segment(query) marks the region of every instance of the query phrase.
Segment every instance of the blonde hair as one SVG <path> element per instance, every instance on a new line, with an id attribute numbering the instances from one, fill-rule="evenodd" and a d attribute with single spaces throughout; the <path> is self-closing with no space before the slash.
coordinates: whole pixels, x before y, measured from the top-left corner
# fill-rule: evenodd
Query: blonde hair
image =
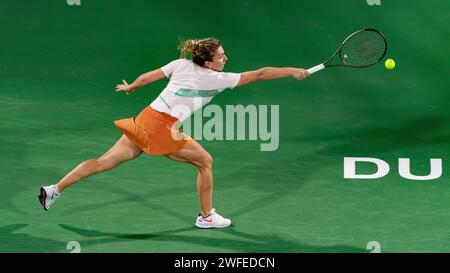
<path id="1" fill-rule="evenodd" d="M 211 61 L 217 49 L 221 46 L 221 42 L 217 39 L 213 38 L 207 38 L 203 39 L 195 40 L 197 39 L 192 39 L 181 41 L 178 47 L 180 51 L 180 58 L 187 58 L 190 52 L 191 53 L 193 62 L 202 67 L 206 61 Z"/>

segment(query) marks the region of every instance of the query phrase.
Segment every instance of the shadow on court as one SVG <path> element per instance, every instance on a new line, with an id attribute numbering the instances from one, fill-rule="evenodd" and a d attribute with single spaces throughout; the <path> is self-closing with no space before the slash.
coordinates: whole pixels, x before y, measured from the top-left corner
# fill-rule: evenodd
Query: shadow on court
<path id="1" fill-rule="evenodd" d="M 126 189 L 126 187 L 118 187 L 111 183 L 106 190 L 124 196 L 123 198 L 86 205 L 71 208 L 64 211 L 64 215 L 74 215 L 78 213 L 82 213 L 88 211 L 98 210 L 104 208 L 110 207 L 119 204 L 133 203 L 137 203 L 146 208 L 157 210 L 177 220 L 183 220 L 186 224 L 190 224 L 193 220 L 192 215 L 185 215 L 180 213 L 178 209 L 173 209 L 167 206 L 159 205 L 157 201 L 153 201 L 151 197 L 154 196 L 163 196 L 180 193 L 184 193 L 187 191 L 192 190 L 195 185 L 179 186 L 157 190 L 142 194 L 137 194 Z"/>
<path id="2" fill-rule="evenodd" d="M 349 246 L 338 245 L 328 246 L 316 246 L 296 244 L 295 242 L 285 240 L 277 236 L 265 235 L 261 236 L 239 232 L 234 226 L 224 230 L 196 230 L 196 228 L 191 226 L 183 228 L 147 234 L 132 234 L 104 232 L 79 228 L 63 224 L 59 224 L 61 228 L 71 231 L 81 236 L 95 240 L 80 241 L 81 246 L 85 246 L 104 244 L 118 242 L 126 242 L 130 240 L 136 240 L 157 241 L 161 242 L 168 241 L 180 242 L 209 247 L 213 246 L 219 249 L 234 252 L 256 252 L 260 253 L 269 252 L 300 252 L 328 252 L 363 253 L 367 251 L 363 248 L 357 248 Z M 224 238 L 224 236 L 217 236 L 217 239 L 203 236 L 193 236 L 192 233 L 188 235 L 181 235 L 178 233 L 188 232 L 218 232 L 233 236 L 235 239 Z"/>
<path id="3" fill-rule="evenodd" d="M 118 204 L 137 203 L 144 207 L 160 211 L 174 219 L 181 220 L 187 224 L 191 224 L 192 220 L 192 215 L 185 215 L 180 213 L 179 210 L 158 204 L 158 201 L 152 200 L 151 196 L 168 196 L 173 197 L 177 195 L 192 191 L 194 199 L 196 196 L 196 186 L 194 182 L 195 178 L 194 176 L 191 181 L 186 185 L 175 186 L 163 188 L 152 191 L 137 194 L 126 189 L 126 187 L 119 187 L 112 184 L 103 189 L 123 196 L 122 198 L 81 206 L 73 207 L 64 211 L 64 215 L 74 215 L 88 211 L 97 210 L 114 206 Z M 265 206 L 270 205 L 300 187 L 302 183 L 307 181 L 307 170 L 310 168 L 297 169 L 296 174 L 292 174 L 292 166 L 285 165 L 278 168 L 279 169 L 286 168 L 285 172 L 291 172 L 289 175 L 293 181 L 290 183 L 274 183 L 270 181 L 262 182 L 258 182 L 259 190 L 265 190 L 268 194 L 247 204 L 237 211 L 229 213 L 230 217 L 238 217 L 257 209 L 261 210 Z M 265 173 L 260 170 L 268 168 L 262 168 L 258 165 L 242 170 L 238 170 L 234 175 L 225 177 L 220 185 L 221 189 L 228 189 L 237 188 L 241 186 L 242 181 L 257 181 L 266 180 L 270 173 Z"/>
<path id="4" fill-rule="evenodd" d="M 66 247 L 67 243 L 45 238 L 37 237 L 32 236 L 26 233 L 20 232 L 19 230 L 28 226 L 28 224 L 15 224 L 13 225 L 7 225 L 0 228 L 0 252 L 16 253 L 31 252 L 67 252 Z"/>
<path id="5" fill-rule="evenodd" d="M 245 205 L 237 211 L 229 213 L 230 217 L 241 216 L 256 209 L 261 209 L 265 206 L 275 203 L 281 198 L 299 189 L 303 184 L 308 182 L 311 170 L 317 168 L 320 162 L 308 161 L 303 162 L 300 168 L 294 156 L 285 160 L 277 164 L 269 161 L 263 162 L 250 163 L 245 167 L 237 169 L 230 174 L 217 176 L 218 182 L 214 182 L 223 190 L 238 189 L 242 187 L 246 187 L 263 196 Z M 64 210 L 64 215 L 73 215 L 89 211 L 97 210 L 114 206 L 118 204 L 137 203 L 144 207 L 157 210 L 162 211 L 176 219 L 181 219 L 189 225 L 192 221 L 192 215 L 182 215 L 175 209 L 158 204 L 158 201 L 150 198 L 156 196 L 158 197 L 167 196 L 174 198 L 178 195 L 186 194 L 186 192 L 192 192 L 193 198 L 197 198 L 196 185 L 196 177 L 194 174 L 191 179 L 180 185 L 172 186 L 166 186 L 143 193 L 137 193 L 127 190 L 127 187 L 110 184 L 106 187 L 102 188 L 102 191 L 107 191 L 122 196 L 116 199 L 100 202 L 93 204 L 83 205 Z M 145 177 L 145 172 L 142 172 L 142 176 Z M 273 169 L 277 169 L 275 174 Z"/>

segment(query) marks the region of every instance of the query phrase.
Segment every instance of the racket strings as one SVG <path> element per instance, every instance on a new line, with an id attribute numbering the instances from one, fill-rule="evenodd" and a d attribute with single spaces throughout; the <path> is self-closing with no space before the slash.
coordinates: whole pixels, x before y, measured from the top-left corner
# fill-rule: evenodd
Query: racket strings
<path id="1" fill-rule="evenodd" d="M 340 52 L 340 57 L 343 62 L 349 66 L 360 67 L 368 66 L 376 63 L 384 57 L 386 50 L 387 45 L 385 40 L 383 36 L 379 33 L 375 31 L 368 30 L 357 33 L 349 38 L 344 44 Z"/>

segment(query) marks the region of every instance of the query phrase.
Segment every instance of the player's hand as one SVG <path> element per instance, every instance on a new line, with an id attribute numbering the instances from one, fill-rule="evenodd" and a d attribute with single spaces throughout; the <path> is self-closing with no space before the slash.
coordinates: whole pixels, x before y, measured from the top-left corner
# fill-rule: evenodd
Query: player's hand
<path id="1" fill-rule="evenodd" d="M 116 88 L 116 92 L 123 91 L 125 91 L 127 95 L 134 91 L 134 89 L 124 80 L 122 80 L 123 84 L 120 84 L 116 85 L 115 90 Z"/>
<path id="2" fill-rule="evenodd" d="M 310 76 L 309 72 L 305 70 L 300 68 L 296 68 L 293 72 L 292 76 L 298 80 L 302 80 Z"/>

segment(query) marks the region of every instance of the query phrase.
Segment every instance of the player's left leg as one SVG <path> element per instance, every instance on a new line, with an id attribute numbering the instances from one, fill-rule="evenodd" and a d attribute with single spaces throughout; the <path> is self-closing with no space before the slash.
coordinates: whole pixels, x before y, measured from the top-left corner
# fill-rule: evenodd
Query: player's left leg
<path id="1" fill-rule="evenodd" d="M 57 184 L 44 187 L 41 187 L 40 191 L 39 200 L 43 208 L 47 210 L 58 197 L 64 189 L 77 182 L 89 176 L 112 169 L 124 162 L 138 157 L 142 152 L 139 147 L 132 143 L 124 134 L 116 143 L 115 143 L 111 149 L 107 151 L 104 155 L 98 158 L 87 160 L 81 163 L 64 177 Z"/>

